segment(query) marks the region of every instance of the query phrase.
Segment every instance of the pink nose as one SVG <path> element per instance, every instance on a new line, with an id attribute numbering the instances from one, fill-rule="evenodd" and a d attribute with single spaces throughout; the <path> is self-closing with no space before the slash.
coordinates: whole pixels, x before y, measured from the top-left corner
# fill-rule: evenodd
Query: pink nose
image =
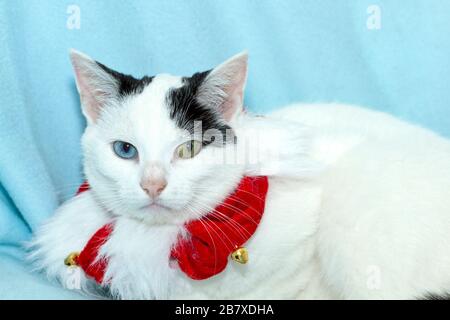
<path id="1" fill-rule="evenodd" d="M 167 181 L 164 179 L 157 179 L 155 180 L 147 180 L 143 182 L 140 183 L 141 187 L 151 198 L 155 198 L 160 195 L 167 185 Z"/>

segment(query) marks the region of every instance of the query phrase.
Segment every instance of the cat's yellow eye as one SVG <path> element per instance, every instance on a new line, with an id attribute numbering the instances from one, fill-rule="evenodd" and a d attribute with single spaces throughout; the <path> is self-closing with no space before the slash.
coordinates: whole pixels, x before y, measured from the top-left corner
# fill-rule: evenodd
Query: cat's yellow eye
<path id="1" fill-rule="evenodd" d="M 175 151 L 175 155 L 180 159 L 188 159 L 192 158 L 198 154 L 201 150 L 202 146 L 202 142 L 197 140 L 190 140 L 178 146 Z"/>

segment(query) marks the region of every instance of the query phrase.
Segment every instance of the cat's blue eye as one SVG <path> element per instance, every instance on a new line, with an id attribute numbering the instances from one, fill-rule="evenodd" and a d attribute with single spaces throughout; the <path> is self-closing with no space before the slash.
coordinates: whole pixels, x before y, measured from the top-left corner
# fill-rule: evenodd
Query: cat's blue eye
<path id="1" fill-rule="evenodd" d="M 138 153 L 137 149 L 131 144 L 123 141 L 115 141 L 113 144 L 113 149 L 116 155 L 124 159 L 134 159 L 137 157 Z"/>

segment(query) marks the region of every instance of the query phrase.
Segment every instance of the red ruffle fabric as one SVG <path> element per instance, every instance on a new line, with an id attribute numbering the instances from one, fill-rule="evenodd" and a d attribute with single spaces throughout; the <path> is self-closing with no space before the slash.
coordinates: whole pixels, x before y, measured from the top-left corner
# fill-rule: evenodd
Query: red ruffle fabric
<path id="1" fill-rule="evenodd" d="M 178 261 L 179 268 L 191 278 L 197 280 L 207 279 L 223 271 L 227 264 L 230 254 L 245 243 L 254 233 L 261 220 L 265 205 L 265 200 L 268 188 L 268 177 L 245 177 L 241 181 L 235 192 L 214 210 L 200 220 L 195 220 L 187 224 L 188 237 L 178 241 L 172 251 L 172 258 Z"/>

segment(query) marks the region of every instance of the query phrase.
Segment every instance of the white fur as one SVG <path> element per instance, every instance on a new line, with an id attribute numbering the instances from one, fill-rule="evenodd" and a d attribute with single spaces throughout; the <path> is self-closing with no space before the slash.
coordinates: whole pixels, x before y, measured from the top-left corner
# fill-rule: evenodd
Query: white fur
<path id="1" fill-rule="evenodd" d="M 88 126 L 83 137 L 84 168 L 92 189 L 61 206 L 56 214 L 39 230 L 31 244 L 33 258 L 38 269 L 44 270 L 50 278 L 67 283 L 68 273 L 63 261 L 68 253 L 81 250 L 93 233 L 108 221 L 115 221 L 116 226 L 112 235 L 100 252 L 110 260 L 105 277 L 110 283 L 110 291 L 114 297 L 128 299 L 183 298 L 230 299 L 253 298 L 333 298 L 337 299 L 368 298 L 417 298 L 429 293 L 443 293 L 450 288 L 450 142 L 427 130 L 408 124 L 386 114 L 344 105 L 293 105 L 261 118 L 238 112 L 231 123 L 238 137 L 238 144 L 252 141 L 247 151 L 257 162 L 250 162 L 248 157 L 235 163 L 222 163 L 222 157 L 234 158 L 234 146 L 206 148 L 191 160 L 173 160 L 174 148 L 187 139 L 169 118 L 164 100 L 166 90 L 180 85 L 180 78 L 160 74 L 141 94 L 126 101 L 119 107 L 105 108 L 100 118 Z M 208 280 L 195 281 L 186 277 L 169 258 L 170 249 L 179 234 L 184 232 L 183 224 L 206 213 L 223 200 L 244 174 L 267 174 L 270 178 L 265 213 L 255 235 L 246 243 L 250 256 L 249 264 L 241 265 L 230 260 L 224 272 Z M 152 202 L 138 184 L 147 164 L 156 162 L 165 168 L 168 184 L 157 203 L 162 206 L 149 206 Z M 115 140 L 129 141 L 139 149 L 139 161 L 124 161 L 113 154 L 110 143 Z M 83 278 L 82 289 L 86 289 L 88 280 Z"/>

